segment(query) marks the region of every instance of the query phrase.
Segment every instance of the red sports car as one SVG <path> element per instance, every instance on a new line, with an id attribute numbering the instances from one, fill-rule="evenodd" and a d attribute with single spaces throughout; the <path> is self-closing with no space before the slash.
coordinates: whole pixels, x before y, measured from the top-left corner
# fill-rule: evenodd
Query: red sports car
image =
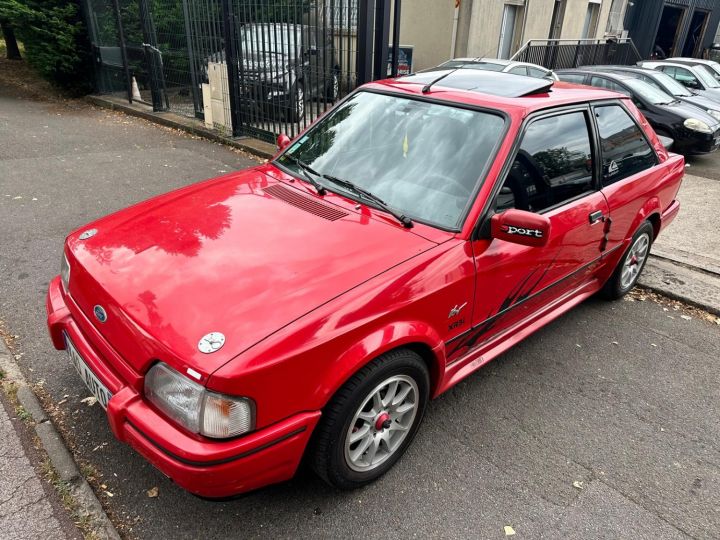
<path id="1" fill-rule="evenodd" d="M 291 478 L 303 457 L 330 485 L 352 489 L 378 478 L 402 456 L 419 428 L 428 402 L 522 339 L 593 294 L 619 299 L 635 285 L 654 239 L 680 210 L 676 197 L 685 170 L 682 156 L 669 154 L 627 96 L 603 90 L 507 74 L 462 70 L 431 72 L 361 86 L 294 140 L 279 137 L 280 153 L 267 164 L 202 182 L 139 204 L 89 224 L 66 238 L 61 274 L 51 282 L 47 298 L 48 324 L 55 348 L 64 350 L 102 406 L 114 433 L 182 487 L 203 497 L 220 498 Z"/>

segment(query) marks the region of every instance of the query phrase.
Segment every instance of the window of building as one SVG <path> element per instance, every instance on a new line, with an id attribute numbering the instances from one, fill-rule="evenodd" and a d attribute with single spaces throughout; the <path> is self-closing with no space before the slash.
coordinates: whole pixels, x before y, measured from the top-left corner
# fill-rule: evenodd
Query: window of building
<path id="1" fill-rule="evenodd" d="M 592 0 L 588 5 L 585 19 L 581 35 L 581 38 L 586 39 L 595 37 L 597 31 L 600 3 L 596 0 Z"/>
<path id="2" fill-rule="evenodd" d="M 603 184 L 608 185 L 652 167 L 658 163 L 655 153 L 646 140 L 638 126 L 624 109 L 620 105 L 596 106 L 594 110 L 597 121 L 602 153 L 602 166 Z"/>
<path id="3" fill-rule="evenodd" d="M 565 8 L 566 0 L 555 0 L 554 2 L 549 35 L 549 39 L 558 39 L 561 37 Z"/>
<path id="4" fill-rule="evenodd" d="M 522 6 L 511 4 L 504 4 L 498 50 L 498 58 L 505 59 L 510 58 L 516 48 L 516 38 L 520 33 L 517 28 L 522 25 Z"/>
<path id="5" fill-rule="evenodd" d="M 510 208 L 539 212 L 563 203 L 593 189 L 593 160 L 586 113 L 578 111 L 539 119 L 531 123 L 527 128 L 520 147 L 496 202 L 496 209 L 500 211 Z"/>

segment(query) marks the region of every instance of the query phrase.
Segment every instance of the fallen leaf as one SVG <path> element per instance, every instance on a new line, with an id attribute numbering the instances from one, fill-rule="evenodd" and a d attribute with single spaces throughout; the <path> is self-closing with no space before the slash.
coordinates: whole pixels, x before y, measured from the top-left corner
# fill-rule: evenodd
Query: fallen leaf
<path id="1" fill-rule="evenodd" d="M 504 531 L 506 536 L 512 536 L 516 534 L 515 530 L 511 526 L 507 525 L 505 526 L 504 527 Z"/>
<path id="2" fill-rule="evenodd" d="M 105 484 L 101 484 L 100 488 L 101 487 L 103 489 L 107 489 L 107 485 Z"/>
<path id="3" fill-rule="evenodd" d="M 114 494 L 108 491 L 104 491 L 104 494 L 109 497 L 114 497 Z"/>
<path id="4" fill-rule="evenodd" d="M 573 487 L 579 490 L 583 490 L 584 489 L 582 481 L 576 481 L 578 480 L 572 482 Z"/>
<path id="5" fill-rule="evenodd" d="M 79 401 L 82 403 L 84 403 L 90 406 L 94 405 L 97 401 L 97 400 L 98 399 L 93 396 L 89 396 Z"/>
<path id="6" fill-rule="evenodd" d="M 146 491 L 146 493 L 149 498 L 154 498 L 158 497 L 159 493 L 159 488 L 156 486 Z"/>

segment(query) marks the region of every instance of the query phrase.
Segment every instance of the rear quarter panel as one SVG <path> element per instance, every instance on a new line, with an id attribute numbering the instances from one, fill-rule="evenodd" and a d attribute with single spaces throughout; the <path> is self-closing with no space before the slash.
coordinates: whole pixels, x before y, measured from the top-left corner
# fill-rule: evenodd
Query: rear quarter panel
<path id="1" fill-rule="evenodd" d="M 654 225 L 660 224 L 660 218 L 663 212 L 668 209 L 675 199 L 684 175 L 684 158 L 680 155 L 668 153 L 647 121 L 630 100 L 625 100 L 624 104 L 632 113 L 645 132 L 658 157 L 659 163 L 653 168 L 636 174 L 603 188 L 603 193 L 607 199 L 612 220 L 608 237 L 608 247 L 616 246 L 629 240 L 643 221 L 647 219 L 658 220 Z M 659 233 L 660 227 L 655 227 L 655 233 Z"/>

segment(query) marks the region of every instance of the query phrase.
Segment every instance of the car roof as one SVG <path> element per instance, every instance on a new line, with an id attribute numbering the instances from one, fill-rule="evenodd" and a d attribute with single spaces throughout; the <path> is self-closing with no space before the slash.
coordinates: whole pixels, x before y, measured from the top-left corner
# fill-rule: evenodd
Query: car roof
<path id="1" fill-rule="evenodd" d="M 593 69 L 592 67 L 582 68 L 564 69 L 555 72 L 559 76 L 565 73 L 591 73 L 603 76 L 617 81 L 632 80 L 637 78 L 628 75 L 624 75 L 620 73 L 610 72 L 603 70 Z"/>
<path id="2" fill-rule="evenodd" d="M 652 61 L 643 61 L 643 65 L 665 65 L 674 67 L 678 67 L 687 69 L 691 69 L 697 67 L 696 65 L 691 65 L 687 63 L 683 62 L 674 62 L 670 60 L 654 60 Z"/>
<path id="3" fill-rule="evenodd" d="M 719 63 L 711 60 L 703 59 L 699 59 L 687 57 L 675 57 L 667 60 L 672 62 L 673 61 L 685 63 L 685 62 L 690 63 L 706 65 L 714 65 Z"/>
<path id="4" fill-rule="evenodd" d="M 422 92 L 428 83 L 447 73 L 447 69 L 433 72 L 425 72 L 398 78 L 378 81 L 367 84 L 365 88 L 434 98 L 453 103 L 471 105 L 504 110 L 513 110 L 525 114 L 541 109 L 596 100 L 626 98 L 627 96 L 608 90 L 573 84 L 499 72 L 457 70 L 431 86 L 428 92 Z M 503 94 L 492 93 L 503 87 L 505 88 Z"/>

